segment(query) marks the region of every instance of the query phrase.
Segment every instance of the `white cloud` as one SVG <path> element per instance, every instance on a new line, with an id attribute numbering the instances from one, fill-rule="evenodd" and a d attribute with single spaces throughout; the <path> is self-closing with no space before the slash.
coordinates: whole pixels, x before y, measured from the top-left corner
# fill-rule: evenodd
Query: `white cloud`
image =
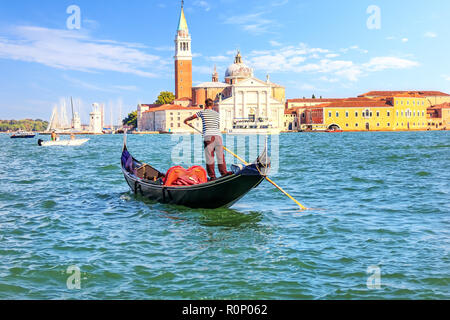
<path id="1" fill-rule="evenodd" d="M 14 27 L 12 34 L 7 38 L 0 38 L 0 58 L 38 63 L 55 68 L 88 72 L 110 71 L 133 74 L 144 77 L 157 77 L 157 73 L 146 71 L 153 70 L 161 71 L 165 61 L 157 56 L 148 54 L 140 50 L 144 46 L 140 44 L 125 43 L 112 40 L 97 40 L 82 32 L 29 26 Z"/>
<path id="2" fill-rule="evenodd" d="M 401 41 L 405 43 L 409 41 L 409 39 L 407 38 L 402 38 Z"/>
<path id="3" fill-rule="evenodd" d="M 276 47 L 278 47 L 282 45 L 282 44 L 277 41 L 273 40 L 270 40 L 269 42 L 271 46 Z"/>
<path id="4" fill-rule="evenodd" d="M 322 75 L 318 80 L 329 82 L 336 82 L 341 79 L 353 82 L 358 81 L 360 77 L 369 75 L 369 73 L 391 69 L 405 69 L 415 67 L 419 65 L 417 62 L 403 58 L 393 57 L 375 57 L 366 62 L 355 62 L 338 54 L 331 52 L 327 49 L 319 48 L 311 48 L 302 43 L 297 46 L 287 46 L 280 48 L 276 48 L 269 50 L 252 51 L 248 56 L 248 64 L 256 70 L 271 73 L 308 73 Z M 339 51 L 349 53 L 349 50 L 355 50 L 361 53 L 367 53 L 357 46 L 353 46 Z"/>
<path id="5" fill-rule="evenodd" d="M 424 35 L 425 37 L 430 38 L 436 38 L 437 36 L 437 34 L 433 32 L 426 32 Z"/>
<path id="6" fill-rule="evenodd" d="M 198 0 L 193 3 L 196 6 L 198 6 L 202 8 L 207 12 L 210 11 L 211 7 L 209 3 L 206 1 L 202 0 Z"/>
<path id="7" fill-rule="evenodd" d="M 269 33 L 269 27 L 273 25 L 273 21 L 262 17 L 264 14 L 264 12 L 255 13 L 240 15 L 232 16 L 225 19 L 223 23 L 233 25 L 238 25 L 242 27 L 246 31 L 253 34 L 258 35 L 264 33 Z"/>
<path id="8" fill-rule="evenodd" d="M 337 78 L 330 78 L 326 76 L 323 76 L 318 79 L 321 81 L 332 83 L 338 82 L 340 80 Z"/>
<path id="9" fill-rule="evenodd" d="M 450 81 L 450 76 L 448 75 L 443 75 L 441 76 L 445 79 L 443 80 Z"/>
<path id="10" fill-rule="evenodd" d="M 388 69 L 405 69 L 415 67 L 419 65 L 417 62 L 410 60 L 394 57 L 376 57 L 371 59 L 368 63 L 363 64 L 363 67 L 368 71 L 380 71 Z"/>

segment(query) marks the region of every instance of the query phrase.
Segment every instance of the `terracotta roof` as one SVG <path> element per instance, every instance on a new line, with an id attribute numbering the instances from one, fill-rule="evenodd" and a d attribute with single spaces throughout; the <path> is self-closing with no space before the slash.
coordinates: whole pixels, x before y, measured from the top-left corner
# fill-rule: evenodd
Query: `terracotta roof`
<path id="1" fill-rule="evenodd" d="M 149 110 L 144 112 L 144 113 L 161 111 L 172 110 L 179 110 L 183 111 L 196 110 L 202 110 L 201 108 L 191 107 L 184 107 L 180 105 L 166 104 L 164 105 L 162 105 L 156 108 L 152 108 Z"/>
<path id="2" fill-rule="evenodd" d="M 450 104 L 449 102 L 445 102 L 447 103 L 443 103 L 438 105 L 433 106 L 427 109 L 441 109 L 446 108 L 444 109 L 450 108 Z"/>
<path id="3" fill-rule="evenodd" d="M 318 98 L 314 99 L 287 99 L 287 102 L 293 102 L 316 103 L 323 103 L 327 102 L 331 103 L 332 102 L 351 101 L 371 101 L 371 99 L 364 97 L 351 97 L 349 98 L 328 98 L 322 99 Z"/>
<path id="4" fill-rule="evenodd" d="M 161 106 L 161 104 L 139 104 L 142 106 L 151 108 L 155 108 Z"/>
<path id="5" fill-rule="evenodd" d="M 350 101 L 334 102 L 327 105 L 325 106 L 328 108 L 352 108 L 377 107 L 391 107 L 393 106 L 385 101 L 376 101 L 370 100 L 368 101 Z"/>
<path id="6" fill-rule="evenodd" d="M 359 97 L 372 96 L 376 96 L 380 97 L 404 95 L 407 96 L 450 96 L 450 95 L 439 91 L 370 91 L 359 96 Z"/>
<path id="7" fill-rule="evenodd" d="M 327 108 L 341 108 L 372 107 L 392 107 L 392 105 L 385 101 L 380 101 L 370 100 L 371 99 L 364 101 L 345 101 L 335 102 L 327 104 L 324 104 L 313 106 L 307 109 L 320 108 L 318 107 Z"/>

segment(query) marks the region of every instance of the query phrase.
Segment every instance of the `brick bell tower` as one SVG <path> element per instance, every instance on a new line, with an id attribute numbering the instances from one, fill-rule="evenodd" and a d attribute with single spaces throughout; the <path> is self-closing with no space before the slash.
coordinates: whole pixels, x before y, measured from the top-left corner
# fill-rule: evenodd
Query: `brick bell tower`
<path id="1" fill-rule="evenodd" d="M 175 92 L 176 99 L 187 98 L 192 98 L 192 63 L 191 40 L 184 12 L 184 1 L 182 1 L 181 10 L 177 33 L 175 39 Z"/>

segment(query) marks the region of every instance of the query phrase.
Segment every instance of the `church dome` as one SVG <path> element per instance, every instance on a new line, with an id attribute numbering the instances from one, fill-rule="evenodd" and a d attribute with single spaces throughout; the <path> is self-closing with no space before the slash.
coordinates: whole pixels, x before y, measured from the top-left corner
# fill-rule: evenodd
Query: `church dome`
<path id="1" fill-rule="evenodd" d="M 253 77 L 253 69 L 249 67 L 245 64 L 242 62 L 242 58 L 239 51 L 238 51 L 237 55 L 236 55 L 234 64 L 230 65 L 227 69 L 225 73 L 225 78 L 246 78 Z"/>

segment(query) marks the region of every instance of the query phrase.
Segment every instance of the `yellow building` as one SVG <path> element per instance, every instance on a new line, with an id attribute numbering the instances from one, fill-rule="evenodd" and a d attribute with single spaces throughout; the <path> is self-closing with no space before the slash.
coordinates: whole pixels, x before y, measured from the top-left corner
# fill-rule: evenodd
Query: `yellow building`
<path id="1" fill-rule="evenodd" d="M 437 91 L 373 91 L 355 98 L 335 99 L 287 99 L 287 109 L 291 108 L 296 110 L 299 118 L 300 129 L 308 128 L 312 130 L 339 129 L 346 131 L 402 131 L 427 130 L 438 130 L 450 127 L 450 103 L 442 103 L 443 107 L 434 108 L 436 102 L 450 101 L 450 95 Z"/>
<path id="2" fill-rule="evenodd" d="M 385 101 L 357 101 L 351 102 L 345 101 L 343 102 L 337 102 L 328 104 L 323 106 L 323 123 L 327 129 L 340 129 L 346 131 L 387 131 L 393 130 L 394 112 L 394 107 Z"/>
<path id="3" fill-rule="evenodd" d="M 395 111 L 394 118 L 394 130 L 426 130 L 427 126 L 427 110 L 431 105 L 429 99 L 425 98 L 421 98 L 416 96 L 412 97 L 409 95 L 400 95 L 393 98 L 392 99 Z"/>

